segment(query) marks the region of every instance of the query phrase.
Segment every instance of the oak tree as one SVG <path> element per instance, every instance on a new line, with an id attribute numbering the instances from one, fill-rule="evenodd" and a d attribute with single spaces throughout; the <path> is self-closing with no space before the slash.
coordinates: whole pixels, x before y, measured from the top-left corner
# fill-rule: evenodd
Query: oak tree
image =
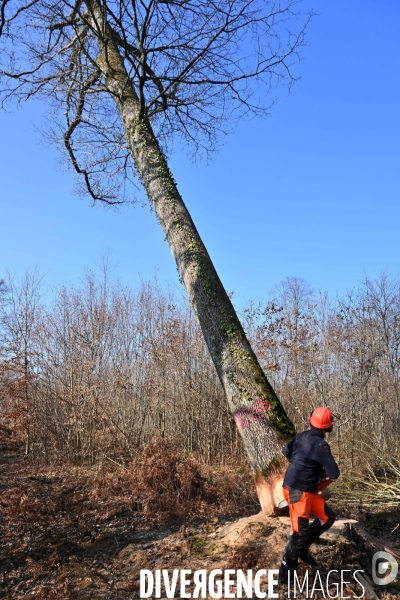
<path id="1" fill-rule="evenodd" d="M 114 204 L 131 201 L 129 182 L 139 179 L 162 227 L 201 327 L 230 408 L 241 434 L 247 455 L 254 472 L 271 469 L 281 446 L 281 439 L 293 435 L 294 428 L 259 364 L 171 174 L 166 157 L 173 140 L 180 140 L 194 151 L 212 151 L 225 129 L 247 114 L 265 115 L 271 102 L 267 94 L 280 83 L 291 85 L 295 80 L 293 68 L 297 62 L 311 15 L 299 12 L 298 0 L 0 0 L 0 96 L 3 107 L 9 101 L 21 102 L 33 97 L 41 98 L 50 105 L 54 120 L 51 136 L 61 142 L 70 162 L 93 201 Z"/>

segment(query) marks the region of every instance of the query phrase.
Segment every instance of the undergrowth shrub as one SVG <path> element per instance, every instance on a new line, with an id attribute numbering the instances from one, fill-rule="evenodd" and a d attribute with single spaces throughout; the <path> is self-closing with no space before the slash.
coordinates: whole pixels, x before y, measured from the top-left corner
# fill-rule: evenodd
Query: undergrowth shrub
<path id="1" fill-rule="evenodd" d="M 99 470 L 93 481 L 92 496 L 95 498 L 124 497 L 129 500 L 132 510 L 139 510 L 147 520 L 155 522 L 170 522 L 181 523 L 195 517 L 209 518 L 224 514 L 250 514 L 259 509 L 253 478 L 247 465 L 239 465 L 233 461 L 230 465 L 214 467 L 204 464 L 195 455 L 187 455 L 171 442 L 156 438 L 145 446 L 142 453 L 133 459 L 127 468 L 116 468 L 112 471 L 103 469 Z"/>

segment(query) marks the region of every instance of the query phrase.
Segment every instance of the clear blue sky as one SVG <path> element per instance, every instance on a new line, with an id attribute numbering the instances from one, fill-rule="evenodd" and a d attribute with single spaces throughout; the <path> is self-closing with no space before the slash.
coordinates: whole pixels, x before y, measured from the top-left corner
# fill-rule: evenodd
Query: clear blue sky
<path id="1" fill-rule="evenodd" d="M 288 276 L 304 277 L 315 288 L 341 294 L 359 283 L 365 272 L 373 276 L 385 268 L 398 275 L 400 268 L 400 102 L 400 3 L 396 0 L 379 3 L 366 0 L 307 1 L 305 5 L 314 7 L 320 14 L 311 24 L 301 69 L 303 78 L 288 97 L 283 90 L 268 119 L 243 122 L 227 140 L 213 165 L 192 166 L 185 155 L 174 155 L 170 164 L 180 190 L 225 285 L 239 305 L 249 298 L 260 299 L 278 282 Z M 40 105 L 31 103 L 9 115 L 0 114 L 1 133 L 0 162 L 1 190 L 0 243 L 0 278 L 7 268 L 19 275 L 28 266 L 37 266 L 51 284 L 77 281 L 85 268 L 98 263 L 102 249 L 109 248 L 121 280 L 130 286 L 157 273 L 159 281 L 179 286 L 175 265 L 154 214 L 148 208 L 126 207 L 118 212 L 99 207 L 91 208 L 88 201 L 73 195 L 73 175 L 58 168 L 56 151 L 43 145 L 34 125 L 41 126 L 43 110 Z"/>

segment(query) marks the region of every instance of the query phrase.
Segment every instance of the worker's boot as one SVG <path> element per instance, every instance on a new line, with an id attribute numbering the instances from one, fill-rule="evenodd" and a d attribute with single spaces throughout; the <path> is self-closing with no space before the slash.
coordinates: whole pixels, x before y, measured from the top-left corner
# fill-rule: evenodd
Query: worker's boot
<path id="1" fill-rule="evenodd" d="M 315 568 L 319 566 L 319 564 L 315 557 L 311 554 L 308 547 L 304 547 L 299 554 L 299 558 L 308 565 Z"/>
<path id="2" fill-rule="evenodd" d="M 282 560 L 279 571 L 278 580 L 279 583 L 288 585 L 289 581 L 293 582 L 294 576 L 294 572 L 296 572 L 298 567 L 298 560 L 296 556 L 297 545 L 297 541 L 298 533 L 293 533 L 295 534 L 291 534 L 286 544 Z"/>
<path id="3" fill-rule="evenodd" d="M 336 519 L 336 515 L 332 509 L 326 504 L 325 505 L 324 509 L 328 519 L 323 525 L 319 519 L 314 520 L 309 527 L 308 532 L 308 536 L 307 543 L 301 547 L 298 556 L 307 564 L 313 567 L 317 567 L 319 566 L 318 562 L 315 558 L 309 551 L 311 544 L 315 542 L 320 536 L 332 526 Z"/>

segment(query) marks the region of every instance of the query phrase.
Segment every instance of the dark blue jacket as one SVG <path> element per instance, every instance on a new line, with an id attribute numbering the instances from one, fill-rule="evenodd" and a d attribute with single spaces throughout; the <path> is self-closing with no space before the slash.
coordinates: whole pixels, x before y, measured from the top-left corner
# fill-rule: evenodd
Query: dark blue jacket
<path id="1" fill-rule="evenodd" d="M 331 479 L 337 479 L 341 473 L 332 455 L 329 444 L 326 441 L 324 432 L 311 426 L 311 429 L 298 434 L 282 449 L 282 453 L 291 461 L 285 475 L 283 485 L 303 491 L 315 492 L 320 481 L 325 476 Z"/>

